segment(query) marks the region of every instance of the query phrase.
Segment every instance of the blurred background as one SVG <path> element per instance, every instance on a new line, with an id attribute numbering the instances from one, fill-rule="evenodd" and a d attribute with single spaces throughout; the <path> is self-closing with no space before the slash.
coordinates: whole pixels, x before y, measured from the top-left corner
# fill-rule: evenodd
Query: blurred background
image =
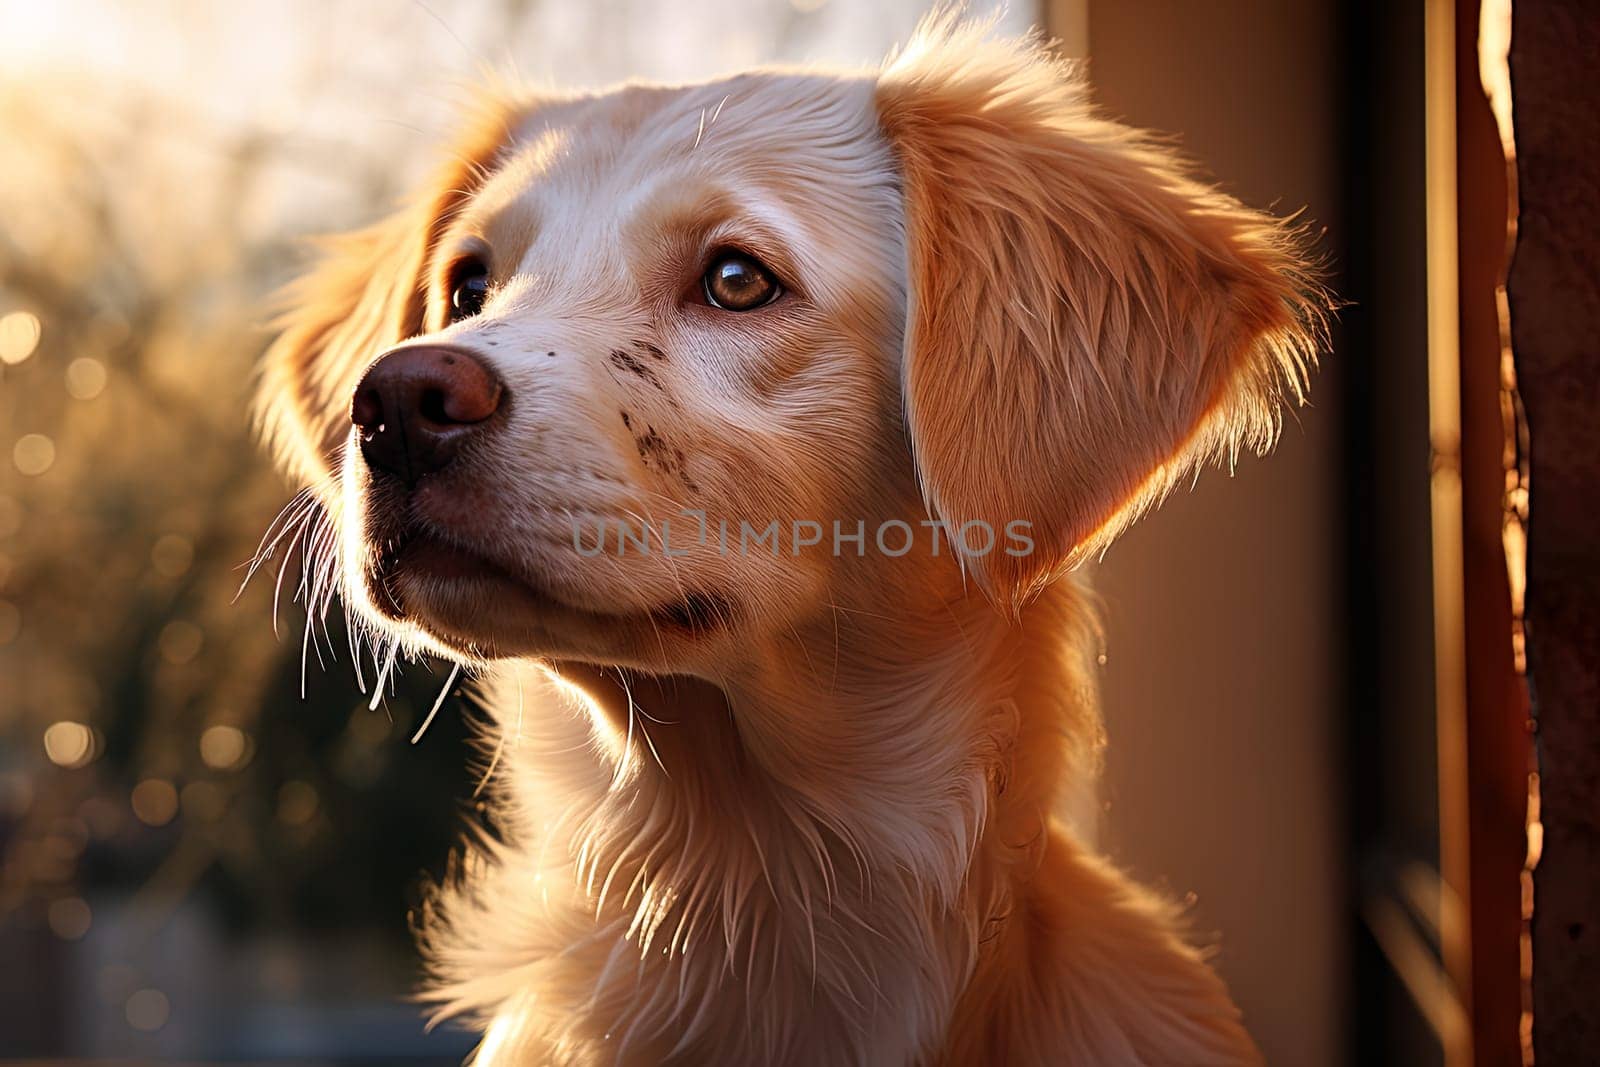
<path id="1" fill-rule="evenodd" d="M 871 63 L 912 31 L 925 0 L 754 0 L 738 5 L 492 0 L 456 5 L 415 0 L 0 1 L 0 1003 L 0 1057 L 345 1063 L 458 1062 L 472 1040 L 446 1027 L 427 1034 L 408 996 L 417 970 L 406 919 L 424 877 L 441 872 L 464 819 L 476 817 L 459 701 L 451 700 L 421 744 L 407 743 L 443 678 L 414 669 L 381 710 L 367 709 L 338 628 L 307 645 L 292 573 L 274 610 L 274 567 L 241 590 L 244 563 L 291 492 L 256 447 L 247 415 L 252 365 L 269 338 L 268 297 L 307 261 L 304 238 L 372 221 L 429 168 L 457 103 L 487 69 L 560 86 L 697 78 L 769 60 Z M 1097 831 L 1102 846 L 1137 875 L 1186 900 L 1271 1063 L 1456 1063 L 1472 1028 L 1462 952 L 1467 870 L 1451 805 L 1465 774 L 1450 741 L 1463 665 L 1438 651 L 1458 570 L 1439 572 L 1437 376 L 1428 213 L 1441 193 L 1428 154 L 1430 56 L 1461 52 L 1460 84 L 1478 84 L 1477 4 L 1043 0 L 1011 3 L 1007 27 L 1045 26 L 1067 55 L 1087 57 L 1099 99 L 1115 116 L 1163 131 L 1246 203 L 1306 219 L 1322 234 L 1333 286 L 1346 300 L 1333 354 L 1275 456 L 1208 477 L 1134 529 L 1097 569 L 1109 634 L 1103 685 L 1110 744 Z M 1485 147 L 1460 180 L 1504 193 L 1502 147 L 1479 89 Z M 1489 954 L 1479 973 L 1518 1015 L 1518 961 Z M 1521 867 L 1521 809 L 1495 829 Z M 1493 289 L 1505 216 L 1482 261 Z M 1510 677 L 1511 646 L 1489 656 Z"/>

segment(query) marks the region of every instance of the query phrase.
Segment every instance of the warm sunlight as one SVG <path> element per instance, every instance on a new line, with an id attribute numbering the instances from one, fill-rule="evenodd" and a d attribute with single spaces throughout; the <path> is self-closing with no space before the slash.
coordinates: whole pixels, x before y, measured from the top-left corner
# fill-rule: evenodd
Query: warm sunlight
<path id="1" fill-rule="evenodd" d="M 1600 9 L 1571 0 L 1008 0 L 741 0 L 0 0 L 0 1063 L 537 1064 L 1286 1063 L 1308 1067 L 1588 1062 L 1600 978 L 1594 637 L 1599 208 Z"/>

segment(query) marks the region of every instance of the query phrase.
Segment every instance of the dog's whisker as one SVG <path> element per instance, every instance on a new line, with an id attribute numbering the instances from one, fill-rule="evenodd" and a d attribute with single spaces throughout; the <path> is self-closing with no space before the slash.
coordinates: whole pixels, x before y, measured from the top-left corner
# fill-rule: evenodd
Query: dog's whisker
<path id="1" fill-rule="evenodd" d="M 274 636 L 279 637 L 280 605 L 284 578 L 292 558 L 297 551 L 303 554 L 306 550 L 305 539 L 306 524 L 302 523 L 295 533 L 290 548 L 286 548 L 276 572 L 271 603 L 271 614 Z"/>
<path id="2" fill-rule="evenodd" d="M 274 517 L 268 525 L 252 557 L 248 562 L 245 576 L 234 597 L 235 601 L 263 563 L 270 558 L 280 542 L 298 522 L 304 513 L 316 506 L 315 498 L 310 487 L 306 487 L 295 494 Z"/>
<path id="3" fill-rule="evenodd" d="M 280 601 L 283 577 L 295 552 L 292 546 L 303 543 L 306 529 L 320 509 L 320 504 L 310 487 L 297 493 L 279 512 L 269 525 L 247 567 L 246 573 L 232 600 L 237 601 L 261 567 L 276 554 L 279 547 L 287 544 L 277 569 L 273 590 L 271 614 L 274 635 L 278 636 Z"/>
<path id="4" fill-rule="evenodd" d="M 365 695 L 368 691 L 364 676 L 360 646 L 361 642 L 351 608 L 347 601 L 341 601 L 342 616 L 347 644 L 347 648 L 350 654 L 354 679 L 359 692 Z"/>
<path id="5" fill-rule="evenodd" d="M 301 588 L 304 592 L 303 603 L 306 620 L 306 637 L 311 645 L 321 669 L 326 670 L 326 663 L 323 658 L 321 641 L 318 636 L 317 628 L 325 607 L 322 586 L 326 576 L 328 560 L 326 559 L 328 534 L 327 525 L 319 525 L 313 538 L 306 558 L 308 563 L 303 573 L 304 577 Z M 304 673 L 305 659 L 303 652 L 302 667 Z"/>
<path id="6" fill-rule="evenodd" d="M 316 523 L 314 532 L 309 532 L 303 541 L 301 581 L 295 598 L 302 603 L 304 618 L 300 663 L 300 696 L 303 701 L 307 695 L 309 648 L 314 645 L 319 665 L 325 669 L 319 645 L 315 645 L 315 630 L 318 607 L 312 575 L 321 569 L 320 555 L 325 551 L 323 547 L 328 526 L 324 523 Z"/>
<path id="7" fill-rule="evenodd" d="M 271 613 L 274 636 L 279 637 L 280 606 L 284 577 L 292 559 L 298 550 L 303 565 L 303 554 L 307 551 L 306 532 L 309 527 L 308 518 L 300 520 L 290 544 L 294 547 L 286 548 L 275 577 L 271 605 Z"/>
<path id="8" fill-rule="evenodd" d="M 375 681 L 373 694 L 368 707 L 369 711 L 375 711 L 385 696 L 388 681 L 392 673 L 400 647 L 399 638 L 394 638 L 391 643 Z"/>
<path id="9" fill-rule="evenodd" d="M 455 663 L 431 708 L 418 729 L 411 738 L 411 744 L 415 745 L 421 740 L 448 696 L 461 670 L 461 664 Z"/>
<path id="10" fill-rule="evenodd" d="M 309 646 L 312 629 L 312 618 L 309 610 L 305 615 L 301 645 L 299 696 L 302 701 L 306 699 L 308 688 L 308 674 Z"/>

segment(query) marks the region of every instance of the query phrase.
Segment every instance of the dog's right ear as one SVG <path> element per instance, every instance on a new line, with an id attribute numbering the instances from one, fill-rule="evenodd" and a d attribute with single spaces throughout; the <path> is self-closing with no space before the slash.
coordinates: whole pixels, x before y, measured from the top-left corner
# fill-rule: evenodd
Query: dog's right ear
<path id="1" fill-rule="evenodd" d="M 928 507 L 957 537 L 968 571 L 996 602 L 1013 610 L 1065 569 L 1101 547 L 1201 463 L 1272 444 L 1279 425 L 1280 400 L 1302 400 L 1327 306 L 1298 232 L 1189 177 L 1178 158 L 1133 130 L 1095 115 L 1078 71 L 1057 61 L 1036 41 L 995 39 L 985 24 L 935 16 L 877 81 L 879 121 L 898 159 L 905 207 L 909 304 L 902 374 L 905 415 L 915 465 Z M 1018 521 L 1028 528 L 1034 551 L 1014 555 L 994 548 Z M 971 539 L 994 550 L 974 555 Z"/>
<path id="2" fill-rule="evenodd" d="M 389 216 L 368 228 L 323 241 L 321 262 L 282 293 L 283 312 L 275 324 L 281 332 L 264 357 L 256 399 L 256 415 L 262 434 L 282 465 L 294 478 L 309 484 L 327 484 L 335 455 L 349 430 L 348 399 L 360 375 L 372 359 L 395 344 L 423 331 L 428 274 L 434 249 L 453 216 L 494 170 L 531 106 L 491 92 L 486 103 L 475 107 L 463 135 L 422 192 Z"/>

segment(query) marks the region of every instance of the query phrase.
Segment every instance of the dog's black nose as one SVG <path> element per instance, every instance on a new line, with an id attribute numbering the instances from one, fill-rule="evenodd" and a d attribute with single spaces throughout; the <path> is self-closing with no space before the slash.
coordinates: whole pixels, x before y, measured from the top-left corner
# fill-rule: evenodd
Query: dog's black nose
<path id="1" fill-rule="evenodd" d="M 498 410 L 504 390 L 501 382 L 479 358 L 464 348 L 448 346 L 418 346 L 397 349 L 380 357 L 367 371 L 355 389 L 351 404 L 351 419 L 359 431 L 361 452 L 369 466 L 397 476 L 413 486 L 420 477 L 443 469 L 454 457 L 461 444 Z"/>

